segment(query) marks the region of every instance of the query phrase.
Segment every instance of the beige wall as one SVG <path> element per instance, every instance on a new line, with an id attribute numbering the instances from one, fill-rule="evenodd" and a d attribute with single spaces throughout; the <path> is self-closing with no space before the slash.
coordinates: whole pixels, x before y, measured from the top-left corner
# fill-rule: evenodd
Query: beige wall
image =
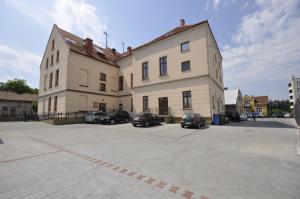
<path id="1" fill-rule="evenodd" d="M 53 105 L 55 93 L 65 90 L 66 88 L 67 66 L 69 50 L 59 32 L 54 26 L 47 44 L 43 58 L 40 67 L 40 77 L 39 92 L 38 113 L 42 113 L 43 107 L 43 99 L 48 99 L 45 101 L 48 101 L 49 96 L 53 97 L 52 102 L 52 111 L 53 109 Z M 57 68 L 59 71 L 59 79 L 58 86 L 55 86 L 55 75 Z M 51 72 L 53 73 L 52 88 L 49 88 L 49 77 Z M 56 62 L 57 50 L 59 50 L 59 62 Z M 54 57 L 53 62 L 53 66 L 51 66 L 51 54 Z M 55 41 L 54 50 L 52 50 L 52 43 L 53 39 Z M 47 57 L 49 61 L 48 68 L 46 68 L 46 63 Z M 47 75 L 47 80 L 45 83 L 45 75 Z M 46 82 L 46 89 L 44 89 L 44 85 Z M 60 108 L 64 108 L 61 105 Z M 63 109 L 60 111 L 64 111 Z"/>

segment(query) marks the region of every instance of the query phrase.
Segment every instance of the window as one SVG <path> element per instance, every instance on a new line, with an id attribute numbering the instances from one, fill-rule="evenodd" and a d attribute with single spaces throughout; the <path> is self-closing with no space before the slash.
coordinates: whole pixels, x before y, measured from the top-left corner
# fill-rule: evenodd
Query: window
<path id="1" fill-rule="evenodd" d="M 47 57 L 46 62 L 46 70 L 48 68 L 49 64 L 49 59 Z"/>
<path id="2" fill-rule="evenodd" d="M 133 74 L 132 72 L 130 77 L 131 81 L 131 88 L 133 88 Z"/>
<path id="3" fill-rule="evenodd" d="M 56 56 L 56 61 L 58 64 L 59 60 L 59 54 L 60 56 L 59 51 L 57 51 Z"/>
<path id="4" fill-rule="evenodd" d="M 52 88 L 52 83 L 53 77 L 53 73 L 50 73 L 49 82 L 49 88 Z"/>
<path id="5" fill-rule="evenodd" d="M 104 73 L 100 73 L 100 80 L 102 81 L 106 81 L 106 74 Z"/>
<path id="6" fill-rule="evenodd" d="M 80 84 L 79 85 L 84 87 L 88 87 L 88 70 L 84 69 L 80 69 Z"/>
<path id="7" fill-rule="evenodd" d="M 57 110 L 57 96 L 55 96 L 54 99 L 54 112 L 58 111 Z"/>
<path id="8" fill-rule="evenodd" d="M 52 97 L 48 98 L 48 112 L 52 111 L 51 110 L 51 98 Z"/>
<path id="9" fill-rule="evenodd" d="M 218 79 L 218 69 L 216 69 L 216 79 Z"/>
<path id="10" fill-rule="evenodd" d="M 100 83 L 100 88 L 99 89 L 100 91 L 104 91 L 105 93 L 106 89 L 106 84 L 104 83 Z"/>
<path id="11" fill-rule="evenodd" d="M 45 75 L 44 78 L 44 90 L 48 89 L 47 88 L 47 77 L 49 76 Z"/>
<path id="12" fill-rule="evenodd" d="M 98 108 L 98 102 L 93 102 L 93 108 Z"/>
<path id="13" fill-rule="evenodd" d="M 3 115 L 7 116 L 8 114 L 8 107 L 2 107 L 1 115 Z"/>
<path id="14" fill-rule="evenodd" d="M 53 66 L 53 61 L 54 57 L 55 56 L 51 55 L 51 66 Z"/>
<path id="15" fill-rule="evenodd" d="M 131 98 L 131 112 L 133 112 L 133 98 Z"/>
<path id="16" fill-rule="evenodd" d="M 56 70 L 55 77 L 55 86 L 58 86 L 59 82 L 59 70 Z"/>
<path id="17" fill-rule="evenodd" d="M 15 116 L 16 114 L 16 107 L 11 107 L 10 110 L 10 114 L 11 116 Z"/>
<path id="18" fill-rule="evenodd" d="M 161 57 L 159 61 L 160 63 L 160 76 L 168 75 L 167 74 L 167 57 Z"/>
<path id="19" fill-rule="evenodd" d="M 212 100 L 213 110 L 215 107 L 215 98 L 216 97 L 212 96 Z"/>
<path id="20" fill-rule="evenodd" d="M 143 96 L 143 111 L 148 110 L 148 96 Z"/>
<path id="21" fill-rule="evenodd" d="M 181 52 L 185 52 L 190 50 L 189 41 L 182 43 L 181 44 Z"/>
<path id="22" fill-rule="evenodd" d="M 142 78 L 143 80 L 148 79 L 148 62 L 146 62 L 142 64 Z"/>
<path id="23" fill-rule="evenodd" d="M 53 38 L 52 42 L 52 46 L 51 50 L 53 51 L 55 47 L 55 40 Z"/>
<path id="24" fill-rule="evenodd" d="M 192 108 L 192 102 L 191 91 L 183 91 L 183 106 L 184 110 L 186 108 Z"/>
<path id="25" fill-rule="evenodd" d="M 119 76 L 119 91 L 122 91 L 123 89 L 123 76 Z"/>
<path id="26" fill-rule="evenodd" d="M 122 111 L 123 109 L 123 104 L 119 104 L 119 110 Z"/>
<path id="27" fill-rule="evenodd" d="M 99 110 L 103 112 L 106 112 L 106 103 L 99 103 Z"/>
<path id="28" fill-rule="evenodd" d="M 190 69 L 190 61 L 185 61 L 181 63 L 181 67 L 182 71 L 189 71 Z"/>

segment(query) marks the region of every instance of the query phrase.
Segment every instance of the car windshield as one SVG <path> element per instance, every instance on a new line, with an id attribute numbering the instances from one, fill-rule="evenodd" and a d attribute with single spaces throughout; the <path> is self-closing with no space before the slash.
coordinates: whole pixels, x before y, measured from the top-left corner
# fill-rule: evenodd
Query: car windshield
<path id="1" fill-rule="evenodd" d="M 197 115 L 195 114 L 189 113 L 191 114 L 187 114 L 183 115 L 183 119 L 191 119 L 195 117 Z"/>

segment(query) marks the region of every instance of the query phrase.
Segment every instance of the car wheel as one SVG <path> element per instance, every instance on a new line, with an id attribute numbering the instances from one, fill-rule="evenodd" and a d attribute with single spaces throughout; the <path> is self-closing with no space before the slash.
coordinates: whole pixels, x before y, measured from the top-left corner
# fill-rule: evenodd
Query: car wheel
<path id="1" fill-rule="evenodd" d="M 110 124 L 115 124 L 115 120 L 114 122 L 113 118 L 110 122 Z"/>
<path id="2" fill-rule="evenodd" d="M 132 124 L 135 128 L 137 125 L 133 124 Z"/>
<path id="3" fill-rule="evenodd" d="M 147 127 L 149 127 L 149 122 L 146 122 L 145 125 Z"/>

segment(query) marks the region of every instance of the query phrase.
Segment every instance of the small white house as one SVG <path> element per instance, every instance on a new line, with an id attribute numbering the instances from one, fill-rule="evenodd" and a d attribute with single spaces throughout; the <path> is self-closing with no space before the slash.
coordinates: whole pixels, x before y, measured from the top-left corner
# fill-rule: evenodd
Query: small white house
<path id="1" fill-rule="evenodd" d="M 224 93 L 225 99 L 225 107 L 226 113 L 237 113 L 241 114 L 242 110 L 242 94 L 240 90 L 241 89 L 230 89 L 232 90 L 225 89 Z"/>

